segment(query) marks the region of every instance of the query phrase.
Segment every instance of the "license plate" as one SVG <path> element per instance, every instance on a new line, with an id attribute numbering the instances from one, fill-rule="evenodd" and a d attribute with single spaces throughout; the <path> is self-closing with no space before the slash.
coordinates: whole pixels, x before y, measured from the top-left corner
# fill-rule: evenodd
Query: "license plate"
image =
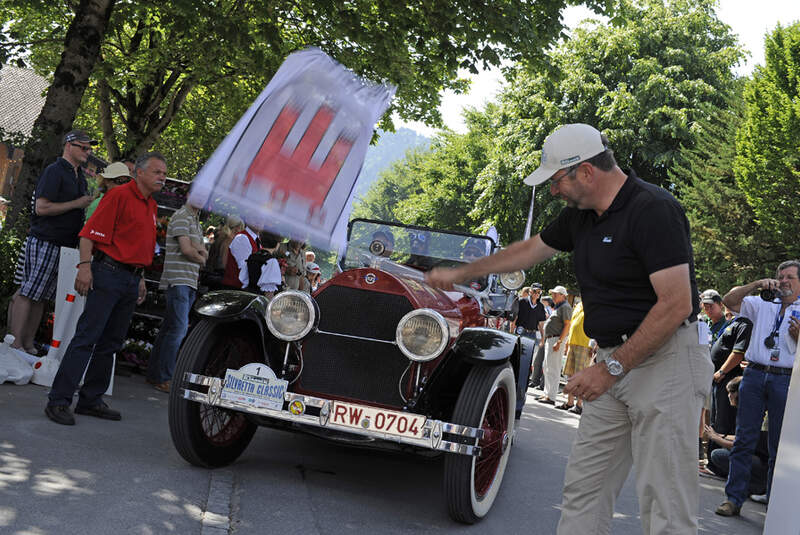
<path id="1" fill-rule="evenodd" d="M 265 408 L 275 410 L 281 410 L 283 405 L 284 397 L 288 385 L 288 381 L 275 378 L 265 377 L 251 374 L 244 371 L 228 369 L 226 373 L 224 382 L 220 397 L 224 400 L 242 403 L 257 408 Z"/>
<path id="2" fill-rule="evenodd" d="M 404 437 L 422 438 L 426 417 L 419 415 L 340 402 L 333 402 L 333 407 L 330 422 L 349 427 L 376 431 Z"/>

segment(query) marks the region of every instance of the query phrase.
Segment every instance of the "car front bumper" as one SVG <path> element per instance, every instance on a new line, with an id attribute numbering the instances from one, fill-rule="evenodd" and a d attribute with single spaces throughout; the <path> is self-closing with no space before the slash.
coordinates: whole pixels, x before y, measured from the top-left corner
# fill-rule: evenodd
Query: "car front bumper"
<path id="1" fill-rule="evenodd" d="M 277 410 L 255 407 L 239 402 L 221 399 L 222 379 L 186 372 L 183 381 L 199 386 L 208 386 L 208 394 L 189 389 L 182 389 L 182 397 L 188 400 L 225 409 L 262 416 L 318 428 L 333 430 L 371 438 L 415 446 L 422 448 L 478 457 L 481 451 L 478 441 L 484 436 L 482 429 L 430 419 L 426 420 L 421 433 L 421 437 L 402 436 L 370 429 L 341 425 L 330 421 L 333 400 L 287 392 L 284 397 L 284 408 Z M 296 414 L 287 409 L 296 401 L 301 402 L 305 408 L 304 413 Z M 446 435 L 461 437 L 468 444 L 444 439 Z M 309 407 L 318 409 L 319 415 L 305 414 Z"/>

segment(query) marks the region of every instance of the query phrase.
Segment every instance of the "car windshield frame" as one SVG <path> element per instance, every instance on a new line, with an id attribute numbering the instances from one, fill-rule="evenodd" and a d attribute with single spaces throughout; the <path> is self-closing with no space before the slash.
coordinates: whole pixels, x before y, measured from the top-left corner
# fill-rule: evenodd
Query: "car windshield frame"
<path id="1" fill-rule="evenodd" d="M 342 268 L 346 270 L 362 267 L 364 257 L 369 255 L 387 258 L 394 262 L 424 271 L 439 266 L 455 266 L 492 254 L 498 246 L 491 237 L 455 231 L 448 231 L 413 225 L 405 225 L 400 223 L 361 218 L 350 220 L 347 232 L 347 244 L 342 260 Z"/>

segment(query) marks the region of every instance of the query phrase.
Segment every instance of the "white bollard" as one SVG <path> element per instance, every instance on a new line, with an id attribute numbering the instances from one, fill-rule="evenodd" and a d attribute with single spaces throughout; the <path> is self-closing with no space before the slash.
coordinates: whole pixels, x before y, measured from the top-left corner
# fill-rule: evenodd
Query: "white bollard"
<path id="1" fill-rule="evenodd" d="M 795 500 L 800 492 L 800 344 L 798 344 L 786 404 L 770 494 L 770 500 L 763 535 L 800 535 L 800 511 Z"/>
<path id="2" fill-rule="evenodd" d="M 39 385 L 50 387 L 57 372 L 64 354 L 75 333 L 78 320 L 85 306 L 86 298 L 77 294 L 74 287 L 79 259 L 79 250 L 72 248 L 61 247 L 60 254 L 53 331 L 53 337 L 48 354 L 33 364 L 33 373 L 32 382 Z M 115 355 L 113 355 L 112 372 L 106 395 L 111 395 L 113 391 L 113 386 L 115 363 Z"/>

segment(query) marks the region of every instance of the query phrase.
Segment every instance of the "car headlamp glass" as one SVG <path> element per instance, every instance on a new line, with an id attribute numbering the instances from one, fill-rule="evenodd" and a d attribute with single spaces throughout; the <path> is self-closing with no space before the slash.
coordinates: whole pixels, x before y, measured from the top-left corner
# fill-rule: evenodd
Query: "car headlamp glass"
<path id="1" fill-rule="evenodd" d="M 522 287 L 525 281 L 525 275 L 524 271 L 520 270 L 515 272 L 509 273 L 504 273 L 499 276 L 501 285 L 505 288 L 509 290 L 516 290 Z"/>
<path id="2" fill-rule="evenodd" d="M 399 348 L 409 359 L 420 362 L 429 361 L 439 356 L 446 346 L 449 340 L 447 323 L 438 312 L 428 309 L 419 309 L 408 313 L 399 321 L 396 333 L 396 338 Z"/>
<path id="3" fill-rule="evenodd" d="M 315 320 L 315 308 L 309 295 L 295 290 L 289 290 L 277 294 L 270 302 L 267 309 L 267 324 L 270 331 L 278 338 L 283 340 L 292 341 L 300 339 L 307 335 L 313 327 Z"/>

